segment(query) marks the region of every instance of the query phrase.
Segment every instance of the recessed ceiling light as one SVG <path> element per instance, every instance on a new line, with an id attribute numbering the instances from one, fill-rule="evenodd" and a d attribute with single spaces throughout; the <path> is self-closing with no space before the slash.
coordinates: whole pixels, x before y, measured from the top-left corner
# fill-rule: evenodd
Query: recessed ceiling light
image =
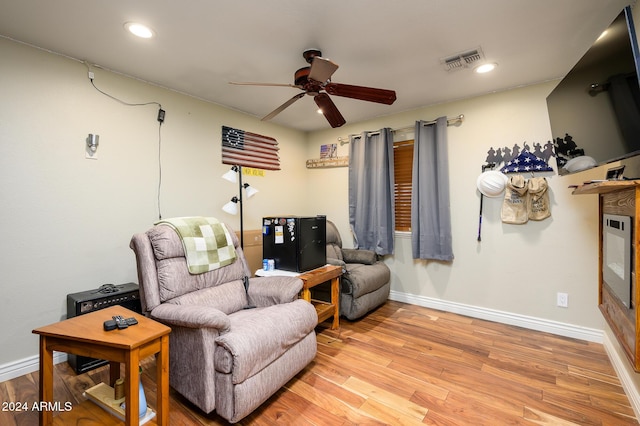
<path id="1" fill-rule="evenodd" d="M 129 32 L 139 37 L 144 38 L 151 38 L 154 36 L 154 32 L 148 27 L 142 24 L 137 23 L 133 22 L 128 22 L 123 25 Z"/>
<path id="2" fill-rule="evenodd" d="M 496 68 L 497 64 L 495 63 L 486 63 L 475 68 L 474 71 L 477 73 L 486 73 L 492 71 Z"/>

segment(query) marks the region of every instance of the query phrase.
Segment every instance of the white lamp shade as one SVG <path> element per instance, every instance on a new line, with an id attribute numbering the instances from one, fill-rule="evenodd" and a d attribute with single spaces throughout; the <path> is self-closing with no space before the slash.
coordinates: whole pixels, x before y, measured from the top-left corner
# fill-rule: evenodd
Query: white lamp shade
<path id="1" fill-rule="evenodd" d="M 250 198 L 260 191 L 251 186 L 247 185 L 245 188 L 247 198 Z"/>
<path id="2" fill-rule="evenodd" d="M 230 182 L 235 183 L 237 182 L 237 173 L 235 170 L 231 169 L 230 170 L 223 174 L 222 177 L 224 179 Z"/>
<path id="3" fill-rule="evenodd" d="M 233 201 L 229 201 L 229 202 L 225 204 L 222 208 L 223 211 L 227 213 L 232 215 L 236 215 L 238 212 L 238 208 L 237 203 Z"/>

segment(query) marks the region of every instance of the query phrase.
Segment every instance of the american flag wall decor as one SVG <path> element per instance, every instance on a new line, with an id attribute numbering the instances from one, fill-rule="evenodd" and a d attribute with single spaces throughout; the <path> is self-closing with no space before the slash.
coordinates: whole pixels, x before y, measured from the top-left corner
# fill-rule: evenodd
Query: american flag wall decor
<path id="1" fill-rule="evenodd" d="M 273 138 L 225 126 L 222 126 L 222 163 L 225 164 L 269 170 L 280 170 L 280 165 L 278 151 L 279 151 L 278 142 Z"/>

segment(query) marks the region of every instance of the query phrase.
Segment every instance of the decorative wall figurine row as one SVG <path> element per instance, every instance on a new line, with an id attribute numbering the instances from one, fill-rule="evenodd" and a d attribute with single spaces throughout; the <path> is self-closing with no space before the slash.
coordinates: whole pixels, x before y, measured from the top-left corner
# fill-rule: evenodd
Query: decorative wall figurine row
<path id="1" fill-rule="evenodd" d="M 557 137 L 554 143 L 555 151 L 557 158 L 562 159 L 566 162 L 568 159 L 573 158 L 579 156 L 585 155 L 585 151 L 578 147 L 572 136 L 567 133 L 564 138 Z M 561 168 L 561 163 L 557 165 Z"/>
<path id="2" fill-rule="evenodd" d="M 555 140 L 556 160 L 558 168 L 558 173 L 561 175 L 581 171 L 597 166 L 597 163 L 595 159 L 585 154 L 584 149 L 578 147 L 572 136 L 566 133 L 564 138 L 557 137 Z"/>
<path id="3" fill-rule="evenodd" d="M 502 164 L 507 165 L 515 160 L 524 152 L 528 152 L 542 160 L 548 165 L 551 157 L 555 157 L 558 168 L 563 169 L 572 159 L 585 156 L 585 150 L 578 147 L 578 145 L 571 135 L 565 134 L 564 138 L 559 137 L 555 138 L 553 142 L 549 141 L 543 145 L 539 143 L 533 143 L 533 150 L 528 142 L 524 142 L 522 147 L 516 143 L 510 149 L 508 146 L 495 148 L 493 146 L 489 148 L 485 162 L 486 165 L 495 164 L 498 168 Z M 580 167 L 587 168 L 577 164 L 578 169 Z M 581 162 L 581 160 L 575 160 L 574 162 Z M 590 163 L 588 167 L 594 167 Z M 549 167 L 548 171 L 554 170 Z M 572 172 L 578 170 L 568 170 Z M 514 172 L 521 172 L 520 170 Z"/>
<path id="4" fill-rule="evenodd" d="M 548 163 L 551 157 L 556 156 L 554 144 L 549 141 L 543 146 L 539 143 L 533 143 L 534 148 L 532 152 L 530 145 L 525 141 L 522 148 L 516 142 L 512 148 L 506 147 L 494 149 L 492 146 L 487 152 L 487 156 L 485 162 L 488 164 L 494 163 L 498 166 L 503 163 L 506 164 L 519 156 L 522 152 L 527 151 Z"/>

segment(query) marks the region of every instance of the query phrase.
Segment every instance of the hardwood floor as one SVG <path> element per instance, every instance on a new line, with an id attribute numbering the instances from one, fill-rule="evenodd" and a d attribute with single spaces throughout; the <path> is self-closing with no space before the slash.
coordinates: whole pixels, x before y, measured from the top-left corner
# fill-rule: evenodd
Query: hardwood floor
<path id="1" fill-rule="evenodd" d="M 318 354 L 313 362 L 239 425 L 303 424 L 314 425 L 419 425 L 638 425 L 628 400 L 601 345 L 390 301 L 360 321 L 352 322 L 342 319 L 340 331 L 318 326 Z M 98 425 L 121 424 L 82 397 L 83 390 L 109 378 L 106 367 L 76 376 L 66 363 L 56 365 L 54 394 L 57 401 L 73 403 L 73 409 L 55 416 L 56 424 Z M 205 415 L 172 390 L 170 405 L 170 425 L 225 425 L 224 421 L 214 414 Z M 0 383 L 0 400 L 31 405 L 38 400 L 38 372 Z M 30 410 L 19 412 L 4 411 L 0 412 L 0 425 L 37 425 L 37 412 Z M 150 357 L 143 362 L 143 380 L 150 405 L 155 405 L 153 380 L 155 361 Z"/>

